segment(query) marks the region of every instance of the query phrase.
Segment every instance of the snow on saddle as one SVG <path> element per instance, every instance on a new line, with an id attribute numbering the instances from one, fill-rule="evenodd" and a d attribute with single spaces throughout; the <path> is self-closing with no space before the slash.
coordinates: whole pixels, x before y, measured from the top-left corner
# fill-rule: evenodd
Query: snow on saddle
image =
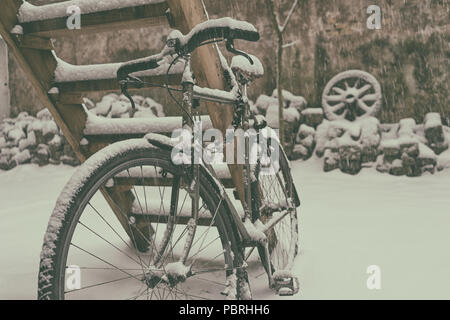
<path id="1" fill-rule="evenodd" d="M 245 84 L 249 83 L 257 79 L 262 77 L 264 74 L 264 68 L 260 60 L 256 57 L 252 55 L 249 55 L 253 63 L 253 64 L 245 57 L 241 55 L 238 55 L 233 57 L 231 65 L 231 69 L 232 69 L 237 78 L 238 82 Z"/>

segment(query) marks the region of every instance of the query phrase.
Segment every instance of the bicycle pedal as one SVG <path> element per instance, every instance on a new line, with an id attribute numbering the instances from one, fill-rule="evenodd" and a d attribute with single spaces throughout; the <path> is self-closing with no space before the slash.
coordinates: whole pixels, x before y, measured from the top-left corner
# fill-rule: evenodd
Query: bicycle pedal
<path id="1" fill-rule="evenodd" d="M 292 296 L 294 295 L 294 291 L 290 288 L 284 287 L 278 290 L 278 295 L 281 296 Z"/>
<path id="2" fill-rule="evenodd" d="M 278 271 L 273 274 L 274 288 L 279 296 L 293 296 L 299 292 L 299 283 L 298 278 L 294 276 L 291 272 L 287 271 Z"/>

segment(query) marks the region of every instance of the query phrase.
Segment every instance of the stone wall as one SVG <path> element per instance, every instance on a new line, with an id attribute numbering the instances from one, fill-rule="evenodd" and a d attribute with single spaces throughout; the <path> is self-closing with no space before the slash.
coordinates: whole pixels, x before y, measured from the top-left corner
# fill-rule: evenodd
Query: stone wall
<path id="1" fill-rule="evenodd" d="M 383 122 L 395 122 L 406 117 L 414 117 L 419 123 L 427 112 L 439 112 L 446 122 L 450 116 L 449 95 L 449 82 L 448 61 L 450 53 L 449 44 L 449 5 L 447 0 L 414 0 L 404 1 L 382 0 L 301 0 L 286 34 L 286 42 L 298 41 L 285 50 L 283 84 L 284 88 L 295 94 L 304 96 L 312 107 L 320 106 L 322 90 L 331 77 L 344 70 L 356 68 L 365 70 L 373 74 L 382 84 L 385 105 L 379 119 Z M 57 40 L 56 45 L 57 54 L 68 62 L 78 64 L 116 62 L 151 54 L 160 50 L 168 31 L 163 28 L 144 28 L 139 30 L 97 34 Z M 238 47 L 257 55 L 263 60 L 267 76 L 257 82 L 251 90 L 251 97 L 255 98 L 262 93 L 271 94 L 275 86 L 275 58 L 273 34 L 263 0 L 222 0 L 204 0 L 212 17 L 227 16 L 247 20 L 256 25 L 263 37 L 259 43 L 238 43 Z M 34 113 L 41 109 L 41 105 L 22 72 L 11 57 L 10 61 L 11 101 L 13 115 L 23 111 Z M 383 9 L 382 30 L 370 30 L 366 29 L 367 7 L 372 4 L 377 4 Z M 167 115 L 176 114 L 177 110 L 164 92 L 152 90 L 146 93 L 165 106 Z M 285 15 L 293 0 L 278 0 L 280 12 Z M 95 101 L 101 99 L 98 94 L 89 97 Z M 52 1 L 36 0 L 31 2 L 38 4 Z"/>

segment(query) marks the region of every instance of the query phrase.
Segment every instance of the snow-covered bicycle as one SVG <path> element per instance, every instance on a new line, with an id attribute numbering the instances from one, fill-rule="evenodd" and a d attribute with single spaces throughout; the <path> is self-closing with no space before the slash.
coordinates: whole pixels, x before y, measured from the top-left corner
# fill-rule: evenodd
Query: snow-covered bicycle
<path id="1" fill-rule="evenodd" d="M 177 63 L 185 63 L 182 84 L 182 102 L 177 102 L 183 111 L 185 128 L 192 132 L 198 117 L 197 106 L 200 99 L 234 105 L 235 115 L 233 123 L 234 129 L 254 130 L 256 138 L 267 152 L 266 161 L 251 162 L 251 135 L 245 134 L 242 186 L 244 199 L 239 202 L 229 196 L 219 178 L 220 167 L 193 159 L 198 146 L 193 137 L 190 162 L 175 163 L 173 155 L 177 139 L 150 133 L 145 138 L 128 140 L 112 144 L 92 156 L 77 170 L 60 195 L 48 226 L 41 255 L 38 291 L 39 299 L 217 299 L 224 296 L 230 299 L 251 299 L 251 295 L 246 262 L 256 248 L 267 274 L 270 286 L 283 295 L 295 294 L 298 290 L 297 280 L 290 272 L 298 247 L 297 209 L 300 204 L 291 174 L 288 160 L 263 118 L 251 117 L 247 97 L 247 84 L 264 73 L 261 63 L 257 58 L 235 49 L 233 43 L 235 39 L 259 41 L 259 34 L 251 24 L 227 18 L 206 21 L 197 26 L 186 36 L 177 31 L 172 32 L 161 54 L 125 63 L 118 70 L 118 78 L 124 94 L 134 103 L 128 92 L 129 88 L 143 86 L 138 72 L 156 68 L 169 60 L 169 69 Z M 200 46 L 225 40 L 228 51 L 235 54 L 230 68 L 224 65 L 227 78 L 233 88 L 230 92 L 201 88 L 195 85 L 190 62 L 190 53 Z M 171 95 L 178 90 L 165 85 Z M 280 154 L 275 162 L 271 154 Z"/>

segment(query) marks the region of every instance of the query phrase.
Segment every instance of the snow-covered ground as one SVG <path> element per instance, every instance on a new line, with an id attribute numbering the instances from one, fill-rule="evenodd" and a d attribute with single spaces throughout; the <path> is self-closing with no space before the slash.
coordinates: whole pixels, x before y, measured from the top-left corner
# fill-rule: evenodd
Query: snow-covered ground
<path id="1" fill-rule="evenodd" d="M 300 212 L 301 226 L 301 251 L 294 270 L 301 282 L 301 292 L 293 299 L 402 298 L 450 298 L 450 171 L 415 178 L 397 177 L 378 173 L 373 169 L 365 169 L 357 176 L 350 176 L 338 172 L 322 173 L 320 161 L 311 160 L 307 162 L 293 162 L 294 177 L 303 202 Z M 33 165 L 25 165 L 8 172 L 0 172 L 0 293 L 0 299 L 35 299 L 36 295 L 39 255 L 49 216 L 60 191 L 75 169 L 67 166 L 48 166 L 40 168 Z M 252 269 L 252 286 L 254 298 L 268 299 L 277 298 L 267 287 L 266 279 L 261 270 Z M 381 268 L 381 290 L 368 290 L 366 284 L 368 276 L 366 268 L 372 264 Z"/>

